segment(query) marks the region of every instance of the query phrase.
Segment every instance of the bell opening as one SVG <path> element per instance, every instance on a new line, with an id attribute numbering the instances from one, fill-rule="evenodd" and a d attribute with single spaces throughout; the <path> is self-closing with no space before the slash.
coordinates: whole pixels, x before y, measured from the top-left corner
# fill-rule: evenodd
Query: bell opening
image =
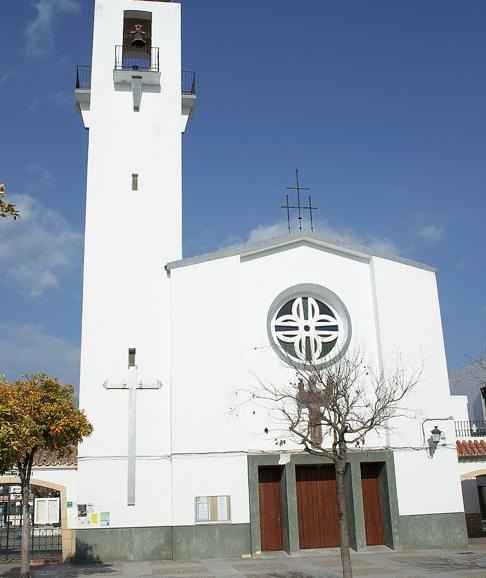
<path id="1" fill-rule="evenodd" d="M 150 70 L 152 65 L 151 59 L 152 45 L 152 21 L 150 12 L 130 11 L 125 11 L 124 15 L 122 68 L 132 70 Z"/>

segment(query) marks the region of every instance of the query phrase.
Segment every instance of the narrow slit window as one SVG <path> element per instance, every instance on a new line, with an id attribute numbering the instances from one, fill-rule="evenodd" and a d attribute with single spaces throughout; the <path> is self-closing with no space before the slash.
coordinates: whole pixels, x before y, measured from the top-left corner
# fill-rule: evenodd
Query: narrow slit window
<path id="1" fill-rule="evenodd" d="M 130 367 L 135 367 L 136 363 L 135 364 L 136 358 L 136 349 L 134 348 L 129 348 L 128 354 L 129 366 Z"/>
<path id="2" fill-rule="evenodd" d="M 138 191 L 138 182 L 139 176 L 137 173 L 133 173 L 132 176 L 132 190 L 134 191 Z"/>

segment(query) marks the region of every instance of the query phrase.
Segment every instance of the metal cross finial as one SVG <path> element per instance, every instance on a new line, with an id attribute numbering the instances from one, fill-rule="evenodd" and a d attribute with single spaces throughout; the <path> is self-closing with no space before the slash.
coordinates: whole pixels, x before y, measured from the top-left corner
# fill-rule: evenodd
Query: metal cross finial
<path id="1" fill-rule="evenodd" d="M 302 210 L 309 210 L 311 231 L 314 231 L 313 222 L 313 211 L 318 209 L 312 206 L 311 197 L 309 194 L 308 199 L 308 206 L 302 205 L 301 198 L 301 192 L 310 190 L 309 188 L 300 186 L 299 171 L 300 170 L 296 169 L 296 187 L 287 187 L 287 190 L 293 190 L 297 192 L 297 205 L 289 205 L 289 194 L 286 195 L 286 204 L 280 207 L 287 210 L 288 229 L 289 235 L 291 231 L 290 209 L 296 209 L 298 214 L 297 218 L 299 223 L 299 230 L 303 231 L 302 222 Z"/>

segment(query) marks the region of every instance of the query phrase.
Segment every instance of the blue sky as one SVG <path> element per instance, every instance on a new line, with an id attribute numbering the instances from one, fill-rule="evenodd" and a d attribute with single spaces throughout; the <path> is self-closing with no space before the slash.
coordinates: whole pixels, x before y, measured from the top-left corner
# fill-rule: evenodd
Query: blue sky
<path id="1" fill-rule="evenodd" d="M 285 231 L 285 215 L 279 208 L 296 167 L 300 168 L 303 184 L 312 188 L 313 201 L 318 207 L 318 231 L 384 248 L 437 267 L 449 369 L 461 366 L 486 343 L 485 193 L 486 101 L 486 2 L 482 0 L 385 0 L 336 2 L 327 0 L 274 0 L 237 2 L 230 0 L 183 0 L 183 68 L 197 71 L 198 102 L 195 116 L 184 138 L 184 251 L 186 256 Z M 82 289 L 82 265 L 87 137 L 74 110 L 73 92 L 76 64 L 90 64 L 93 2 L 84 0 L 31 0 L 3 5 L 0 74 L 1 135 L 0 144 L 0 177 L 25 216 L 19 223 L 0 222 L 0 370 L 12 375 L 43 368 L 65 380 L 77 382 Z"/>

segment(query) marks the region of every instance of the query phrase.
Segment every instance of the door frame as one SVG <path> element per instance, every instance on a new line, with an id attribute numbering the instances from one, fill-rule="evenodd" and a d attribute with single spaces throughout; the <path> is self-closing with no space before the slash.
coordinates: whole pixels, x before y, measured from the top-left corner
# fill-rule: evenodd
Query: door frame
<path id="1" fill-rule="evenodd" d="M 259 479 L 259 498 L 260 496 L 260 473 L 265 470 L 272 470 L 277 472 L 280 474 L 278 483 L 278 487 L 280 495 L 280 519 L 282 538 L 282 547 L 277 549 L 271 550 L 263 550 L 263 544 L 262 547 L 262 551 L 279 551 L 283 550 L 284 546 L 284 534 L 283 511 L 283 501 L 282 482 L 284 473 L 284 469 L 281 465 L 277 466 L 269 466 L 265 465 L 258 467 Z M 259 500 L 259 513 L 261 508 L 261 503 Z M 260 535 L 261 533 L 261 516 L 260 518 Z"/>
<path id="2" fill-rule="evenodd" d="M 68 530 L 67 509 L 67 492 L 66 487 L 52 482 L 36 478 L 32 478 L 30 481 L 30 485 L 38 486 L 58 491 L 60 496 L 60 510 L 61 528 L 62 550 L 62 558 L 64 562 L 68 561 L 75 555 L 75 530 Z M 17 476 L 0 476 L 0 485 L 20 485 L 20 478 Z"/>
<path id="3" fill-rule="evenodd" d="M 350 544 L 352 549 L 358 551 L 367 549 L 361 478 L 361 462 L 383 462 L 383 474 L 380 478 L 383 526 L 386 546 L 395 549 L 401 544 L 399 515 L 394 463 L 392 451 L 379 450 L 377 451 L 350 451 L 345 474 L 349 508 L 348 516 L 350 524 Z M 283 453 L 248 454 L 248 472 L 251 540 L 251 550 L 253 555 L 261 554 L 261 544 L 258 475 L 258 466 L 284 466 L 281 485 L 282 497 L 282 515 L 285 551 L 290 554 L 300 552 L 299 541 L 295 465 L 332 464 L 331 460 L 324 457 L 300 453 L 281 452 Z"/>

